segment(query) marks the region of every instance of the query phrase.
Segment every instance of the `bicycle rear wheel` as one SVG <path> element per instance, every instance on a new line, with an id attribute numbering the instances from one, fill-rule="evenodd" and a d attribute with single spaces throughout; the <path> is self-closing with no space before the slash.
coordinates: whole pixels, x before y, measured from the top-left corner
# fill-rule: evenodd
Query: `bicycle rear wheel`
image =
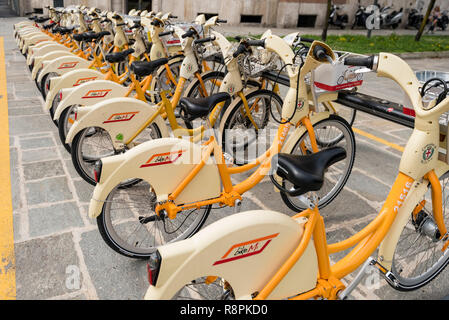
<path id="1" fill-rule="evenodd" d="M 398 240 L 393 258 L 392 269 L 391 271 L 398 282 L 398 286 L 393 286 L 393 288 L 403 291 L 408 291 L 417 289 L 425 285 L 434 279 L 449 263 L 449 250 L 441 251 L 448 238 L 439 239 L 439 234 L 433 216 L 431 194 L 432 189 L 429 183 L 428 190 L 423 199 L 426 203 L 419 202 L 424 205 L 418 213 L 411 213 L 407 223 L 404 227 Z M 449 171 L 439 178 L 442 190 L 443 214 L 445 225 L 449 227 Z"/>

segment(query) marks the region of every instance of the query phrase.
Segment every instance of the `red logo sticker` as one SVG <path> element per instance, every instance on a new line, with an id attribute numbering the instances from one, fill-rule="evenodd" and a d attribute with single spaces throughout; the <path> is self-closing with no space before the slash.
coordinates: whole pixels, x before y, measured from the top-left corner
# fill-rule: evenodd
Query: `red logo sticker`
<path id="1" fill-rule="evenodd" d="M 178 151 L 163 153 L 153 155 L 146 163 L 140 166 L 140 168 L 162 165 L 173 163 L 178 159 L 179 159 L 185 150 L 178 150 Z"/>
<path id="2" fill-rule="evenodd" d="M 73 86 L 73 87 L 78 86 L 86 82 L 91 81 L 97 79 L 96 75 L 95 77 L 84 78 L 78 79 L 74 85 Z"/>
<path id="3" fill-rule="evenodd" d="M 122 122 L 126 121 L 130 121 L 135 115 L 139 113 L 138 111 L 136 112 L 118 113 L 116 113 L 112 115 L 105 121 L 103 123 Z"/>
<path id="4" fill-rule="evenodd" d="M 236 244 L 231 247 L 220 260 L 217 260 L 213 265 L 221 264 L 233 261 L 255 255 L 260 254 L 268 245 L 271 241 L 280 234 L 278 233 L 268 236 L 256 239 L 246 242 Z"/>
<path id="5" fill-rule="evenodd" d="M 106 89 L 102 90 L 91 90 L 87 92 L 85 96 L 82 97 L 83 99 L 88 98 L 102 98 L 106 96 L 112 89 Z"/>
<path id="6" fill-rule="evenodd" d="M 64 69 L 73 68 L 80 62 L 64 62 L 66 63 L 62 63 L 58 68 L 59 69 Z"/>

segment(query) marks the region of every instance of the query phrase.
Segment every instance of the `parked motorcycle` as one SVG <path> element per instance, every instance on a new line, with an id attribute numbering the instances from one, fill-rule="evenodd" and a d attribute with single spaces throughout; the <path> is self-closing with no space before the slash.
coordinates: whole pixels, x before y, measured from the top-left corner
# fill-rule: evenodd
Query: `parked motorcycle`
<path id="1" fill-rule="evenodd" d="M 338 10 L 339 12 L 342 8 L 335 5 L 332 5 L 330 14 L 329 19 L 329 25 L 337 26 L 338 27 L 344 30 L 348 22 L 348 15 L 346 14 L 338 14 Z"/>
<path id="2" fill-rule="evenodd" d="M 357 11 L 356 10 L 354 21 L 351 27 L 351 29 L 358 27 L 366 28 L 366 21 L 369 16 L 372 13 L 368 12 L 367 13 L 367 8 L 363 6 L 359 5 Z"/>
<path id="3" fill-rule="evenodd" d="M 409 14 L 408 17 L 407 27 L 418 29 L 419 29 L 421 25 L 424 18 L 422 13 L 416 9 L 414 8 L 412 9 L 411 9 Z"/>
<path id="4" fill-rule="evenodd" d="M 390 12 L 391 8 L 390 6 L 385 6 L 387 7 L 383 7 L 380 11 L 380 24 L 381 28 L 391 27 L 394 29 L 396 29 L 402 21 L 403 13 L 403 9 L 402 7 L 399 11 L 393 10 L 395 11 Z"/>

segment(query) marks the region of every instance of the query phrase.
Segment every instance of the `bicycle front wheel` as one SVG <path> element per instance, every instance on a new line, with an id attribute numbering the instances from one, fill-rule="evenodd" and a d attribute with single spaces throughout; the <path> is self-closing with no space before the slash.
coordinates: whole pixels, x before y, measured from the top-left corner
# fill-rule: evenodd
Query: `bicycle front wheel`
<path id="1" fill-rule="evenodd" d="M 107 197 L 100 215 L 96 220 L 102 237 L 108 246 L 117 252 L 128 257 L 137 258 L 147 258 L 158 246 L 188 238 L 197 232 L 204 223 L 211 210 L 210 205 L 195 209 L 178 212 L 176 218 L 171 219 L 163 214 L 157 215 L 155 211 L 157 196 L 149 182 L 139 180 L 139 182 L 125 188 L 122 183 L 116 186 Z"/>
<path id="2" fill-rule="evenodd" d="M 222 131 L 221 134 L 223 151 L 232 156 L 235 164 L 242 165 L 253 161 L 266 152 L 271 146 L 277 133 L 277 122 L 270 121 L 270 113 L 279 114 L 283 104 L 282 99 L 272 91 L 262 89 L 253 92 L 245 96 L 248 103 L 249 115 L 247 112 L 241 99 L 234 106 L 232 110 L 226 111 L 222 118 L 220 127 Z"/>
<path id="3" fill-rule="evenodd" d="M 350 175 L 354 163 L 356 147 L 354 134 L 349 124 L 341 117 L 334 115 L 330 115 L 330 117 L 316 123 L 313 127 L 316 138 L 319 151 L 331 147 L 338 146 L 345 149 L 347 155 L 345 159 L 336 163 L 326 170 L 325 174 L 323 187 L 317 193 L 319 199 L 318 208 L 323 208 L 331 202 L 341 191 Z M 297 141 L 290 154 L 304 155 L 313 153 L 311 140 L 307 130 Z M 287 206 L 295 212 L 304 211 L 307 207 L 304 196 L 291 196 L 281 191 L 281 198 Z M 295 187 L 290 182 L 283 180 L 283 187 L 288 190 Z"/>
<path id="4" fill-rule="evenodd" d="M 391 271 L 397 280 L 399 285 L 393 287 L 402 291 L 415 290 L 425 285 L 434 279 L 449 263 L 449 251 L 447 248 L 443 251 L 443 246 L 448 239 L 443 236 L 441 240 L 440 235 L 433 216 L 431 194 L 431 187 L 430 183 L 427 192 L 420 203 L 418 208 L 411 212 L 408 221 L 401 233 L 395 249 Z M 442 194 L 443 214 L 445 225 L 449 227 L 449 172 L 446 172 L 440 179 Z"/>

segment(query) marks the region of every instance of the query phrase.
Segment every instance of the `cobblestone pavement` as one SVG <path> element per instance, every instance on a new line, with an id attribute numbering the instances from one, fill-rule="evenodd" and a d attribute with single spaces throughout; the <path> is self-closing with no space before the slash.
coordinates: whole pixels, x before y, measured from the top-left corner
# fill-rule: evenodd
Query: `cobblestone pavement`
<path id="1" fill-rule="evenodd" d="M 12 184 L 17 294 L 17 299 L 141 299 L 148 286 L 145 262 L 125 258 L 115 253 L 106 246 L 100 236 L 95 222 L 87 217 L 87 209 L 93 188 L 78 177 L 70 160 L 70 156 L 61 145 L 56 128 L 43 108 L 43 101 L 27 69 L 24 58 L 18 50 L 12 36 L 12 24 L 23 18 L 0 19 L 0 34 L 5 40 L 9 113 L 11 165 L 11 180 Z M 359 230 L 376 215 L 382 204 L 396 175 L 401 152 L 356 134 L 357 150 L 353 172 L 345 188 L 333 203 L 323 210 L 329 243 L 339 241 Z M 353 299 L 440 299 L 449 294 L 449 268 L 429 285 L 413 293 L 400 293 L 393 290 L 382 280 L 374 289 L 363 282 L 352 294 Z M 412 130 L 359 112 L 354 126 L 388 141 L 404 146 Z M 278 193 L 274 192 L 271 182 L 266 179 L 245 195 L 242 210 L 263 208 L 293 214 L 282 202 Z M 404 102 L 399 89 L 389 81 L 377 79 L 370 74 L 362 91 L 381 96 L 393 101 Z M 447 60 L 409 60 L 414 70 L 424 69 L 447 70 Z M 207 224 L 233 212 L 230 208 L 210 213 Z M 70 281 L 72 275 L 79 272 L 81 284 Z"/>

